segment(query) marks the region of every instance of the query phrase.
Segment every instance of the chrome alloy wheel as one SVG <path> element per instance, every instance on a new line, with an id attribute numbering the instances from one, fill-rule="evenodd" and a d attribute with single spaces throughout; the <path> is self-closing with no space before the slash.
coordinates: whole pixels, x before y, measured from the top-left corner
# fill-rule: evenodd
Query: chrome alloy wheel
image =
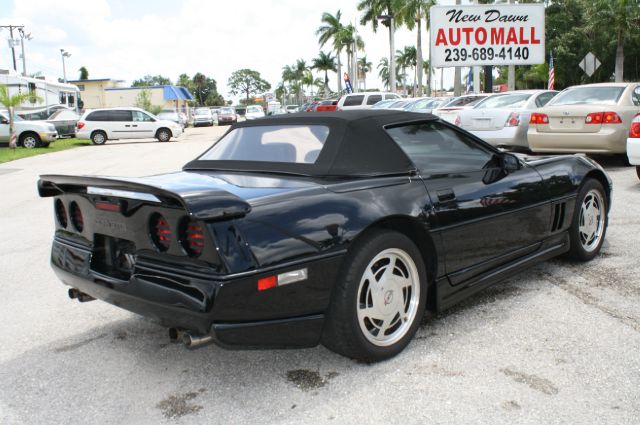
<path id="1" fill-rule="evenodd" d="M 36 137 L 31 135 L 26 135 L 28 136 L 25 136 L 22 142 L 22 143 L 25 148 L 32 149 L 37 147 L 38 145 L 38 141 Z"/>
<path id="2" fill-rule="evenodd" d="M 399 341 L 409 330 L 416 317 L 420 298 L 420 288 L 419 275 L 415 264 L 410 255 L 401 249 L 391 248 L 378 253 L 368 264 L 362 277 L 358 288 L 357 311 L 358 323 L 363 334 L 368 341 L 377 346 L 390 346 Z"/>
<path id="3" fill-rule="evenodd" d="M 604 203 L 600 192 L 592 189 L 587 193 L 582 202 L 579 215 L 578 230 L 581 245 L 585 251 L 592 252 L 598 247 L 603 234 L 605 217 Z"/>

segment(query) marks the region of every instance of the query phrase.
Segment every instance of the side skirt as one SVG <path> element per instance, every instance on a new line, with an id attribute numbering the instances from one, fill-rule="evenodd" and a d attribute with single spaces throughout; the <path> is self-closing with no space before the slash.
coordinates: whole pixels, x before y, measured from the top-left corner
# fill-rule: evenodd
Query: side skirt
<path id="1" fill-rule="evenodd" d="M 470 296 L 498 282 L 516 274 L 538 263 L 560 255 L 567 252 L 570 247 L 569 236 L 568 232 L 563 232 L 552 237 L 543 242 L 539 250 L 502 265 L 496 268 L 470 278 L 453 286 L 446 275 L 436 281 L 437 303 L 437 312 L 443 311 Z"/>

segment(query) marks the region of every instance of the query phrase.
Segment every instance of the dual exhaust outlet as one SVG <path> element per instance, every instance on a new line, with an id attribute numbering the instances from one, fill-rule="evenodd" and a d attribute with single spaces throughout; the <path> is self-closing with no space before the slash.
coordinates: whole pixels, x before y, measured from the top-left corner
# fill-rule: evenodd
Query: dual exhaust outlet
<path id="1" fill-rule="evenodd" d="M 171 342 L 181 342 L 188 348 L 194 349 L 213 343 L 214 339 L 212 335 L 197 335 L 175 328 L 169 328 L 169 335 Z M 95 298 L 75 288 L 68 289 L 68 295 L 70 299 L 75 299 L 81 302 L 87 302 L 95 300 Z"/>

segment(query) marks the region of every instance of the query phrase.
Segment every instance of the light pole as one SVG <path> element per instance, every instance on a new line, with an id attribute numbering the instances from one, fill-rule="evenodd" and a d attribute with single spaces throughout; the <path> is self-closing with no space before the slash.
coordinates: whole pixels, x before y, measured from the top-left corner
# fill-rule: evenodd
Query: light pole
<path id="1" fill-rule="evenodd" d="M 18 44 L 18 40 L 13 39 L 13 30 L 16 29 L 21 30 L 25 27 L 22 25 L 2 25 L 1 27 L 0 25 L 0 30 L 4 28 L 8 28 L 10 33 L 10 37 L 8 40 L 8 44 L 12 51 L 13 65 L 14 71 L 17 71 L 16 59 L 15 52 L 15 48 Z"/>
<path id="2" fill-rule="evenodd" d="M 385 25 L 389 27 L 389 42 L 390 46 L 389 69 L 389 79 L 390 91 L 394 93 L 396 92 L 395 60 L 394 55 L 395 50 L 394 45 L 394 34 L 395 28 L 393 15 L 379 15 L 377 18 Z"/>
<path id="3" fill-rule="evenodd" d="M 65 57 L 67 58 L 71 56 L 71 54 L 63 49 L 60 49 L 62 59 L 63 71 L 63 79 L 64 83 L 67 83 L 66 72 L 65 61 Z"/>
<path id="4" fill-rule="evenodd" d="M 19 29 L 19 30 L 21 37 L 22 63 L 23 61 L 23 76 L 27 77 L 26 65 L 26 61 L 24 43 L 25 39 L 28 40 L 32 40 L 33 38 L 31 34 L 30 33 L 26 34 L 25 33 L 23 29 Z"/>

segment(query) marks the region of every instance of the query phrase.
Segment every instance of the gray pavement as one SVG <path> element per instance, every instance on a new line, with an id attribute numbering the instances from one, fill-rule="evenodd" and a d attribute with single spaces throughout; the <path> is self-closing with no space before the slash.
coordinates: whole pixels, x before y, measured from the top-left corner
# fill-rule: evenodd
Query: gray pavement
<path id="1" fill-rule="evenodd" d="M 191 352 L 179 345 L 169 343 L 166 330 L 145 319 L 99 301 L 82 304 L 71 301 L 47 263 L 53 231 L 52 201 L 37 197 L 36 182 L 39 174 L 48 173 L 139 176 L 176 170 L 210 145 L 226 129 L 217 127 L 190 129 L 178 142 L 119 141 L 40 156 L 0 165 L 0 324 L 0 424 L 325 424 L 577 424 L 640 424 L 640 218 L 640 183 L 633 168 L 616 166 L 612 160 L 606 167 L 614 182 L 614 199 L 607 238 L 602 254 L 589 264 L 574 264 L 556 260 L 539 265 L 472 298 L 437 317 L 425 319 L 414 341 L 403 353 L 390 361 L 373 365 L 360 364 L 334 354 L 322 347 L 302 350 L 227 351 L 213 345 Z"/>

